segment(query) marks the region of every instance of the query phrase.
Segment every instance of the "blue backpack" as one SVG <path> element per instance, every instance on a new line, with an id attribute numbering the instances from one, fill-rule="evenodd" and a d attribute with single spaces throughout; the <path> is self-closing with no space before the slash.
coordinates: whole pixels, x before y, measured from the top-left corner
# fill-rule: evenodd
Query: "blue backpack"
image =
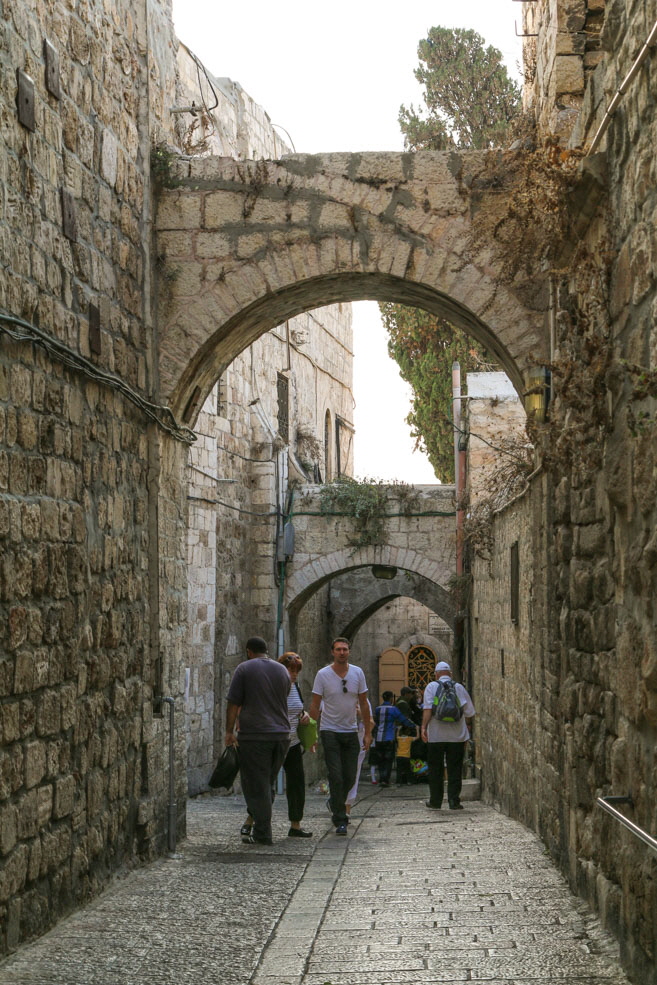
<path id="1" fill-rule="evenodd" d="M 432 712 L 433 716 L 439 721 L 447 723 L 453 723 L 459 721 L 463 714 L 463 710 L 458 698 L 454 681 L 450 679 L 445 679 L 438 682 L 438 686 L 433 699 Z"/>

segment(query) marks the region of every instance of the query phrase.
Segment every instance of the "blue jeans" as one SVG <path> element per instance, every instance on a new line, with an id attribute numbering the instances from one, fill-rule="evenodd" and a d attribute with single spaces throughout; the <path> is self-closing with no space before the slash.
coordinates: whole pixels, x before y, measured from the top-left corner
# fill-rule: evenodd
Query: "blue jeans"
<path id="1" fill-rule="evenodd" d="M 328 776 L 332 822 L 336 827 L 347 822 L 348 817 L 345 806 L 347 795 L 355 783 L 360 745 L 359 737 L 357 731 L 345 733 L 322 730 L 320 735 Z"/>

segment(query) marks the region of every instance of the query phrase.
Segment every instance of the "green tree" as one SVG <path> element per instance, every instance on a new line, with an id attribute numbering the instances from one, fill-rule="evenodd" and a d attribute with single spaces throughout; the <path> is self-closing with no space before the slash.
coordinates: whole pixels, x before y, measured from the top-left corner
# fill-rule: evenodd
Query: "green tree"
<path id="1" fill-rule="evenodd" d="M 519 86 L 509 76 L 500 51 L 491 46 L 485 47 L 484 39 L 473 30 L 433 27 L 418 46 L 419 65 L 414 74 L 424 88 L 424 99 L 428 115 L 423 119 L 411 104 L 410 110 L 400 106 L 399 120 L 407 149 L 445 150 L 453 147 L 463 149 L 485 149 L 497 146 L 503 141 L 513 120 L 520 115 L 521 107 Z"/>
<path id="2" fill-rule="evenodd" d="M 483 350 L 463 332 L 453 326 L 447 321 L 425 311 L 391 303 L 380 304 L 383 321 L 388 333 L 388 350 L 399 366 L 401 375 L 411 386 L 413 391 L 412 408 L 407 418 L 418 447 L 425 451 L 437 476 L 444 482 L 454 482 L 454 452 L 452 420 L 452 362 L 459 361 L 462 373 L 485 368 Z"/>
<path id="3" fill-rule="evenodd" d="M 424 86 L 424 97 L 428 115 L 424 119 L 412 108 L 401 107 L 399 120 L 407 148 L 414 150 L 485 149 L 499 145 L 508 133 L 511 122 L 520 114 L 520 90 L 508 75 L 499 50 L 484 46 L 484 40 L 475 31 L 434 27 L 418 46 L 419 65 L 414 74 Z M 445 482 L 454 481 L 451 366 L 457 359 L 463 372 L 481 368 L 487 357 L 482 347 L 446 320 L 421 310 L 390 303 L 380 305 L 389 340 L 389 352 L 399 365 L 402 377 L 413 387 L 413 404 L 408 419 L 417 446 L 425 450 L 438 477 Z"/>

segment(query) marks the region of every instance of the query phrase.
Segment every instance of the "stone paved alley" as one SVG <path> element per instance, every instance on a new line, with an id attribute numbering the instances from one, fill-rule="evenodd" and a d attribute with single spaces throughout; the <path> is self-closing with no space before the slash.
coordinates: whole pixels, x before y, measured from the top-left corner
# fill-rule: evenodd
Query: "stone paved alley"
<path id="1" fill-rule="evenodd" d="M 334 838 L 322 795 L 310 795 L 304 823 L 317 834 L 310 843 L 288 839 L 282 798 L 277 804 L 273 847 L 242 847 L 238 832 L 244 813 L 241 797 L 206 796 L 188 803 L 188 839 L 180 845 L 180 858 L 160 861 L 118 879 L 100 898 L 0 965 L 1 985 L 182 985 L 375 985 L 379 983 L 465 982 L 522 985 L 557 982 L 572 985 L 627 985 L 610 942 L 584 904 L 573 898 L 536 837 L 517 823 L 478 802 L 468 802 L 463 812 L 425 810 L 426 787 L 382 791 L 365 785 L 346 839 Z"/>

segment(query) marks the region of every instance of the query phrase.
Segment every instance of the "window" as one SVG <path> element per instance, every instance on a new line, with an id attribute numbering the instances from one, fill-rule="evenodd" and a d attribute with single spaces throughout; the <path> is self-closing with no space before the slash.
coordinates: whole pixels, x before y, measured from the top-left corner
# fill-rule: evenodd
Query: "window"
<path id="1" fill-rule="evenodd" d="M 219 378 L 217 386 L 217 414 L 219 417 L 226 418 L 228 413 L 228 386 L 225 375 Z"/>
<path id="2" fill-rule="evenodd" d="M 519 622 L 519 549 L 517 541 L 511 545 L 510 552 L 510 610 L 512 623 L 517 626 Z"/>
<path id="3" fill-rule="evenodd" d="M 285 443 L 289 443 L 289 382 L 287 377 L 278 372 L 277 378 L 278 414 L 278 431 L 280 436 Z"/>

